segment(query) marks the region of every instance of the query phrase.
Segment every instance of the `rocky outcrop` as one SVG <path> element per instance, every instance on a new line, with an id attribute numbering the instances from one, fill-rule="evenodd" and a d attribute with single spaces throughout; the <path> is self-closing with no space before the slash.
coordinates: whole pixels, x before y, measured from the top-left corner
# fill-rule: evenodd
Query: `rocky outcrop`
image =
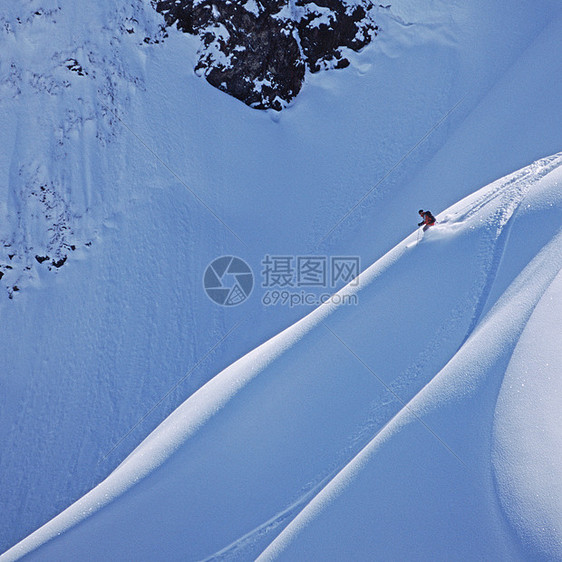
<path id="1" fill-rule="evenodd" d="M 154 2 L 157 11 L 163 14 L 167 27 L 176 25 L 183 32 L 199 36 L 202 42 L 195 71 L 206 78 L 209 83 L 254 108 L 281 110 L 297 95 L 302 86 L 307 68 L 311 72 L 334 68 L 344 68 L 350 64 L 345 55 L 345 48 L 357 51 L 367 45 L 377 34 L 379 29 L 374 20 L 374 5 L 367 0 L 318 0 L 314 2 L 303 0 L 249 0 L 245 2 L 226 0 L 163 0 Z"/>

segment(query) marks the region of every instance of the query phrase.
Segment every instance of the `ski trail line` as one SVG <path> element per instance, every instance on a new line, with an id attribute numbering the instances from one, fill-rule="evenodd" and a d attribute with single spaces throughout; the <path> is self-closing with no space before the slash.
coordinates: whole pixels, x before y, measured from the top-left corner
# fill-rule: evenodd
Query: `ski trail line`
<path id="1" fill-rule="evenodd" d="M 562 165 L 562 155 L 558 154 L 551 157 L 543 159 L 526 168 L 523 173 L 517 174 L 508 181 L 502 184 L 485 197 L 476 202 L 475 207 L 464 214 L 464 219 L 469 218 L 485 206 L 501 196 L 506 200 L 504 204 L 500 204 L 490 228 L 494 231 L 491 242 L 483 247 L 480 254 L 491 255 L 486 271 L 482 288 L 475 307 L 472 320 L 459 348 L 465 343 L 478 324 L 486 307 L 498 273 L 516 214 L 530 189 L 544 177 Z"/>

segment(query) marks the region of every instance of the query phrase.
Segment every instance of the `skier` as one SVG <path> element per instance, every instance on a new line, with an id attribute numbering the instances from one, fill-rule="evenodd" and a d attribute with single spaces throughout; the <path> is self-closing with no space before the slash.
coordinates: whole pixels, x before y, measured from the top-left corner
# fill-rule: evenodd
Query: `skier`
<path id="1" fill-rule="evenodd" d="M 426 231 L 429 227 L 434 225 L 436 223 L 436 219 L 435 218 L 430 211 L 425 211 L 421 209 L 420 208 L 419 213 L 423 220 L 417 225 L 419 226 L 426 225 L 423 227 L 423 231 Z"/>

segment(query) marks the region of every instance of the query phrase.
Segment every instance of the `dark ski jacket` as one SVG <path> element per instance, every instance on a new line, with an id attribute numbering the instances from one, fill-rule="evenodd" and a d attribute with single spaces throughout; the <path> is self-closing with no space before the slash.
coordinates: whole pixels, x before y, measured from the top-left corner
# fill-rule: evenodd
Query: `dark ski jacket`
<path id="1" fill-rule="evenodd" d="M 430 211 L 425 211 L 419 216 L 423 216 L 423 221 L 419 223 L 418 222 L 418 226 L 426 225 L 430 226 L 434 224 L 435 224 L 436 220 L 435 218 Z"/>

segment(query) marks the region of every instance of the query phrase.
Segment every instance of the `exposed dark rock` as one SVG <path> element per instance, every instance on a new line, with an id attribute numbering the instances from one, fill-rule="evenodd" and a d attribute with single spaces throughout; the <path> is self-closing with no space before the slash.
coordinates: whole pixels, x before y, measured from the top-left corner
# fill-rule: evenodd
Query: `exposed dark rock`
<path id="1" fill-rule="evenodd" d="M 36 255 L 35 257 L 36 259 L 39 263 L 43 263 L 45 261 L 50 259 L 49 256 L 40 256 Z"/>
<path id="2" fill-rule="evenodd" d="M 51 262 L 54 267 L 59 268 L 66 262 L 67 258 L 67 256 L 65 256 L 60 259 L 56 261 L 54 260 Z"/>
<path id="3" fill-rule="evenodd" d="M 78 62 L 76 59 L 69 59 L 65 62 L 65 66 L 70 70 L 77 73 L 78 75 L 83 76 L 84 76 L 88 74 Z"/>
<path id="4" fill-rule="evenodd" d="M 369 0 L 317 0 L 313 2 L 305 0 L 249 0 L 245 2 L 226 0 L 163 0 L 154 2 L 157 11 L 163 14 L 168 27 L 175 25 L 183 32 L 199 36 L 202 42 L 195 71 L 205 76 L 208 82 L 219 89 L 228 93 L 254 108 L 282 110 L 300 91 L 307 69 L 312 72 L 334 68 L 344 68 L 350 64 L 341 49 L 348 48 L 356 52 L 367 45 L 379 31 L 372 14 L 374 6 Z"/>

